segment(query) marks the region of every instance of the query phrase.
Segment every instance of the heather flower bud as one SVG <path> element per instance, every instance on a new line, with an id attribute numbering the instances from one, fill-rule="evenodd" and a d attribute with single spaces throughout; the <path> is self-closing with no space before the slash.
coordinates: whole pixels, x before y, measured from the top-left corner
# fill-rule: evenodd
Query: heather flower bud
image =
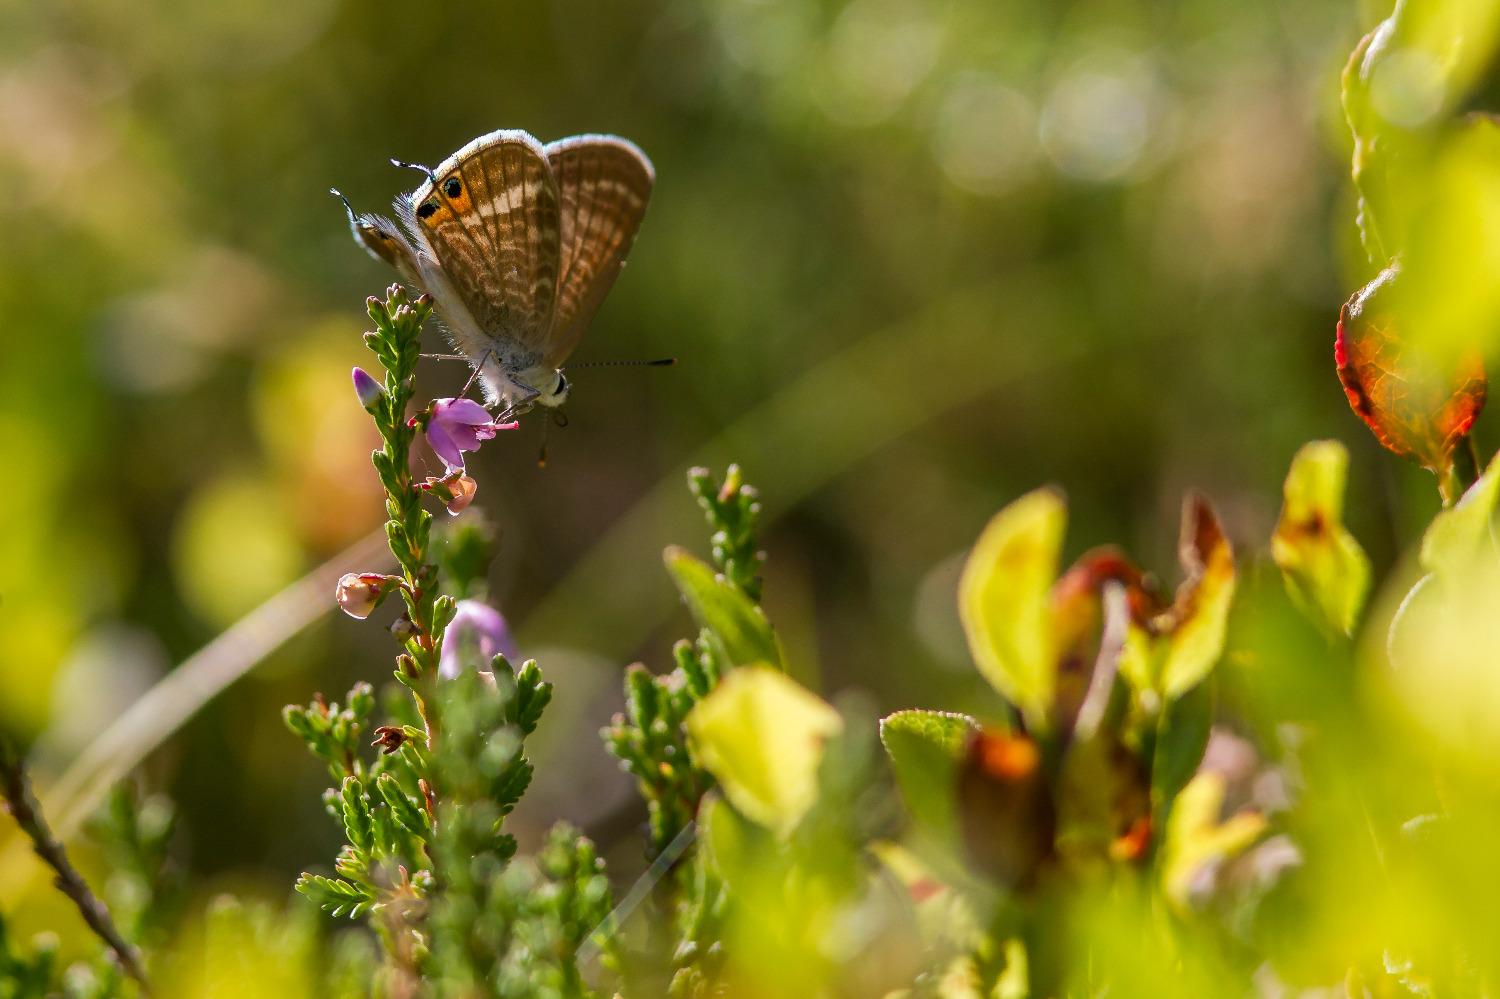
<path id="1" fill-rule="evenodd" d="M 443 502 L 450 515 L 457 515 L 470 505 L 477 491 L 477 482 L 459 469 L 452 469 L 442 478 L 428 477 L 420 488 L 430 491 Z"/>
<path id="2" fill-rule="evenodd" d="M 385 394 L 383 387 L 376 379 L 361 368 L 356 366 L 352 370 L 352 379 L 357 398 L 364 409 L 373 413 Z"/>
<path id="3" fill-rule="evenodd" d="M 455 615 L 445 632 L 439 665 L 439 676 L 451 680 L 461 675 L 466 666 L 487 669 L 495 655 L 503 654 L 509 658 L 517 658 L 518 651 L 504 618 L 497 610 L 477 600 L 462 600 L 457 602 Z"/>
<path id="4" fill-rule="evenodd" d="M 365 619 L 401 582 L 399 577 L 376 573 L 346 573 L 339 580 L 336 587 L 336 599 L 341 609 L 348 615 L 357 619 Z"/>

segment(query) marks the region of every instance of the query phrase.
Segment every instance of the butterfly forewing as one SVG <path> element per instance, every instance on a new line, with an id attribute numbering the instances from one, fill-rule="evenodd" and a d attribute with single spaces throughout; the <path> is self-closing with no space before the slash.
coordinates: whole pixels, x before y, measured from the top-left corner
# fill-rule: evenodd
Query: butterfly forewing
<path id="1" fill-rule="evenodd" d="M 411 194 L 405 214 L 409 226 L 425 243 L 479 330 L 491 336 L 508 337 L 527 351 L 539 351 L 552 324 L 559 269 L 559 198 L 543 146 L 524 131 L 504 130 L 477 139 L 439 166 L 431 179 Z"/>
<path id="2" fill-rule="evenodd" d="M 557 189 L 560 238 L 560 272 L 551 327 L 540 349 L 545 364 L 558 367 L 571 354 L 619 274 L 643 218 L 654 181 L 654 167 L 637 146 L 619 137 L 584 135 L 553 142 L 544 148 Z"/>

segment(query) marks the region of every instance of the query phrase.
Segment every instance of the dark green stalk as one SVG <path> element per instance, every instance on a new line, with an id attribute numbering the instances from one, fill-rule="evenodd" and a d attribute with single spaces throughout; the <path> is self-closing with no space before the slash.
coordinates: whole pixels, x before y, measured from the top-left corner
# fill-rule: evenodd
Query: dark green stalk
<path id="1" fill-rule="evenodd" d="M 0 797 L 4 798 L 9 811 L 24 834 L 30 839 L 36 854 L 54 871 L 54 885 L 72 900 L 89 928 L 106 944 L 126 973 L 138 982 L 143 992 L 149 993 L 149 984 L 135 949 L 122 935 L 113 922 L 106 906 L 93 892 L 69 860 L 62 844 L 53 837 L 33 794 L 21 757 L 7 741 L 0 737 Z"/>

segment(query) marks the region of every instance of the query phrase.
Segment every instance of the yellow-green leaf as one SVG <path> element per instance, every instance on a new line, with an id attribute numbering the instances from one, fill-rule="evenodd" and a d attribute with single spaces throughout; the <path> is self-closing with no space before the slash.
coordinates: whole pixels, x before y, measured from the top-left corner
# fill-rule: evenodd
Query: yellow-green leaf
<path id="1" fill-rule="evenodd" d="M 1461 575 L 1480 551 L 1495 551 L 1490 528 L 1500 494 L 1500 454 L 1496 454 L 1483 474 L 1452 507 L 1439 512 L 1424 533 L 1419 556 L 1422 567 L 1429 572 L 1451 578 Z"/>
<path id="2" fill-rule="evenodd" d="M 696 621 L 709 631 L 731 666 L 741 666 L 757 661 L 784 668 L 784 660 L 780 644 L 764 612 L 737 588 L 720 577 L 709 565 L 677 546 L 670 546 L 663 552 L 664 563 Z"/>
<path id="3" fill-rule="evenodd" d="M 1370 587 L 1371 563 L 1356 539 L 1343 527 L 1342 516 L 1348 465 L 1348 450 L 1339 441 L 1325 440 L 1308 443 L 1296 453 L 1283 487 L 1284 505 L 1272 538 L 1271 551 L 1291 598 L 1311 617 L 1334 632 L 1351 636 Z"/>
<path id="4" fill-rule="evenodd" d="M 1236 572 L 1232 550 L 1210 505 L 1202 496 L 1188 495 L 1184 505 L 1180 551 L 1180 558 L 1187 577 L 1179 589 L 1171 614 L 1167 651 L 1160 672 L 1160 690 L 1167 699 L 1175 699 L 1193 688 L 1209 674 L 1223 652 L 1229 612 L 1236 586 Z"/>
<path id="5" fill-rule="evenodd" d="M 1032 732 L 1044 731 L 1055 684 L 1057 664 L 1056 639 L 1052 629 L 1050 591 L 1056 576 L 1066 521 L 1066 503 L 1055 490 L 1041 489 L 1023 496 L 1000 511 L 984 529 L 964 567 L 959 590 L 960 615 L 975 662 L 986 679 L 1023 714 Z"/>
<path id="6" fill-rule="evenodd" d="M 715 776 L 731 804 L 750 819 L 783 835 L 790 832 L 817 798 L 817 773 L 825 742 L 842 730 L 842 719 L 832 707 L 774 668 L 761 664 L 735 669 L 689 713 L 686 723 L 696 759 Z"/>

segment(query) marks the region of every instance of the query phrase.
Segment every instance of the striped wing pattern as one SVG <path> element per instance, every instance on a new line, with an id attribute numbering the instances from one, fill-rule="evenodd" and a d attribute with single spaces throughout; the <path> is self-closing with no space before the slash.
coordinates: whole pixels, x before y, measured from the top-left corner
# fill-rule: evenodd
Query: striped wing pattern
<path id="1" fill-rule="evenodd" d="M 542 146 L 526 132 L 506 130 L 479 138 L 445 161 L 434 172 L 434 177 L 413 192 L 402 212 L 414 234 L 424 242 L 478 327 L 487 334 L 505 336 L 528 348 L 541 342 L 551 328 L 559 268 L 559 207 L 557 190 Z"/>
<path id="2" fill-rule="evenodd" d="M 408 282 L 434 263 L 481 335 L 514 344 L 516 351 L 501 351 L 500 358 L 558 367 L 572 353 L 619 274 L 643 218 L 654 181 L 654 168 L 641 150 L 626 139 L 604 135 L 579 135 L 544 146 L 524 130 L 500 130 L 476 139 L 444 161 L 418 189 L 396 200 L 396 210 L 410 236 L 409 242 L 388 219 L 349 214 L 355 239 L 374 255 L 393 265 Z"/>
<path id="3" fill-rule="evenodd" d="M 653 165 L 636 145 L 618 137 L 588 135 L 566 139 L 546 145 L 546 153 L 558 191 L 560 232 L 560 275 L 553 322 L 541 350 L 544 362 L 556 368 L 572 353 L 617 278 L 643 218 L 654 181 Z"/>

